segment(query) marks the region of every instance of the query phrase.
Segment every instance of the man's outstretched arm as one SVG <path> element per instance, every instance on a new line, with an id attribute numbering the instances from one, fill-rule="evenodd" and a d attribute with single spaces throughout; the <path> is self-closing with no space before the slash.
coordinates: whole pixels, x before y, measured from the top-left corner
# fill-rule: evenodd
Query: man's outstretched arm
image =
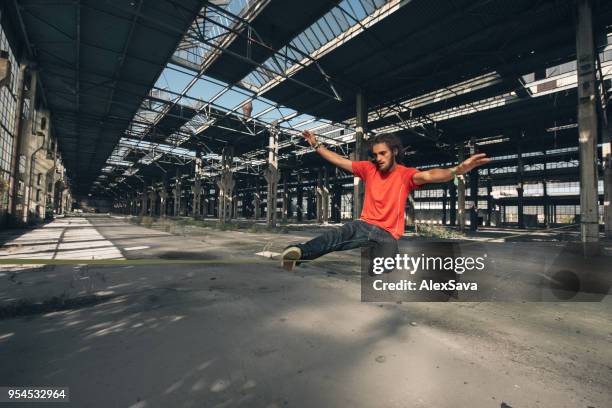
<path id="1" fill-rule="evenodd" d="M 466 173 L 475 168 L 490 162 L 492 160 L 486 157 L 486 153 L 479 153 L 470 157 L 458 165 L 452 168 L 442 169 L 444 168 L 437 168 L 425 171 L 422 171 L 414 174 L 413 178 L 413 182 L 418 185 L 421 185 L 429 183 L 437 183 L 446 182 L 454 179 L 455 175 L 461 175 Z"/>
<path id="2" fill-rule="evenodd" d="M 319 144 L 316 148 L 317 153 L 332 164 L 345 170 L 352 173 L 353 172 L 352 165 L 352 161 L 336 153 L 325 148 L 324 146 Z M 310 146 L 314 147 L 318 144 L 315 136 L 311 131 L 305 130 L 302 134 L 303 136 L 310 145 Z"/>

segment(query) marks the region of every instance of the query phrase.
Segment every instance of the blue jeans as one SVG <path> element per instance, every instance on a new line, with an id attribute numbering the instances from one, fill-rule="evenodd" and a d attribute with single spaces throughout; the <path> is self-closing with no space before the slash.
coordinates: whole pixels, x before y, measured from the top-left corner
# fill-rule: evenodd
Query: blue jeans
<path id="1" fill-rule="evenodd" d="M 300 248 L 302 252 L 301 260 L 312 260 L 331 252 L 348 250 L 366 246 L 372 248 L 371 254 L 375 256 L 388 257 L 393 257 L 397 254 L 398 248 L 397 240 L 387 231 L 377 226 L 365 222 L 361 220 L 357 220 L 348 222 L 341 227 L 331 229 L 303 244 L 292 245 Z"/>

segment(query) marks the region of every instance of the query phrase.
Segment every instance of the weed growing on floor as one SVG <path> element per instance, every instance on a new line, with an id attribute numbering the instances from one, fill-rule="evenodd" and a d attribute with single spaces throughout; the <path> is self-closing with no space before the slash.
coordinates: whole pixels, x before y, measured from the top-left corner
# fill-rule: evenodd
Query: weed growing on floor
<path id="1" fill-rule="evenodd" d="M 417 224 L 416 229 L 416 235 L 420 237 L 428 238 L 443 239 L 459 239 L 465 236 L 464 235 L 452 229 L 437 225 L 427 224 Z"/>
<path id="2" fill-rule="evenodd" d="M 247 221 L 229 221 L 222 223 L 214 219 L 197 219 L 182 217 L 170 217 L 156 218 L 148 216 L 134 216 L 127 218 L 128 222 L 148 228 L 154 227 L 174 235 L 185 235 L 187 231 L 196 228 L 210 228 L 222 231 L 245 231 L 251 233 L 270 233 L 287 234 L 290 232 L 288 227 L 280 225 L 274 228 L 259 224 Z"/>
<path id="3" fill-rule="evenodd" d="M 140 221 L 140 225 L 141 225 L 147 228 L 151 228 L 151 227 L 153 223 L 153 218 L 149 216 L 143 216 Z"/>

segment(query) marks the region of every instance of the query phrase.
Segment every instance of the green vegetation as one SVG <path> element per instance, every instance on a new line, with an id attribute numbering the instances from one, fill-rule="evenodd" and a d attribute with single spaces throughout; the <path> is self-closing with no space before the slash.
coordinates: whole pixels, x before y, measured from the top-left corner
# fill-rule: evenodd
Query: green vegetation
<path id="1" fill-rule="evenodd" d="M 194 232 L 198 228 L 209 228 L 224 231 L 242 231 L 252 233 L 276 233 L 285 234 L 289 233 L 289 229 L 285 226 L 280 225 L 275 228 L 270 228 L 265 225 L 254 223 L 250 221 L 230 221 L 222 223 L 215 219 L 196 219 L 184 217 L 166 217 L 132 216 L 127 218 L 128 222 L 148 228 L 156 228 L 169 233 L 179 235 L 183 235 L 188 234 L 190 230 Z"/>
<path id="2" fill-rule="evenodd" d="M 417 224 L 416 229 L 416 235 L 420 237 L 428 238 L 447 239 L 458 239 L 463 237 L 463 234 L 452 229 L 444 227 L 439 225 L 431 224 Z"/>

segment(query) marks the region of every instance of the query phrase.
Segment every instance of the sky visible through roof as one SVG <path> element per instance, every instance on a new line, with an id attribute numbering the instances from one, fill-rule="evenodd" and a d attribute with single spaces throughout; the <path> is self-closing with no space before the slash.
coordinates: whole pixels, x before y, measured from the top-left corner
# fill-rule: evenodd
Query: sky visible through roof
<path id="1" fill-rule="evenodd" d="M 180 65 L 176 59 L 168 63 L 155 84 L 154 89 L 169 91 L 166 99 L 176 104 L 189 106 L 197 110 L 208 104 L 229 114 L 241 114 L 240 106 L 250 100 L 253 106 L 252 117 L 266 124 L 280 120 L 282 131 L 291 133 L 296 138 L 303 129 L 317 129 L 330 142 L 349 143 L 354 140 L 354 118 L 339 124 L 298 112 L 261 97 L 259 93 L 287 79 L 278 74 L 275 78 L 268 70 L 265 76 L 260 69 L 255 69 L 237 84 L 231 85 L 205 75 L 204 56 L 213 54 L 210 47 L 204 47 L 195 42 L 192 60 L 202 64 L 200 72 L 195 72 L 186 65 Z M 290 44 L 263 63 L 271 68 L 281 66 L 292 75 L 341 44 L 364 29 L 364 24 L 375 24 L 400 6 L 400 2 L 396 0 L 344 0 L 293 39 Z M 132 139 L 123 138 L 109 159 L 103 173 L 111 173 L 114 167 L 129 168 L 131 163 L 123 159 L 132 148 L 151 153 L 140 159 L 139 163 L 145 165 L 150 164 L 167 154 L 183 157 L 195 157 L 194 153 L 179 146 L 190 138 L 189 132 L 194 128 L 193 123 L 189 130 L 167 138 L 167 144 L 141 141 L 148 133 L 145 127 L 138 128 Z M 535 82 L 529 75 L 523 77 L 523 82 L 531 97 L 536 97 L 576 86 L 575 61 L 549 68 L 544 79 Z M 496 71 L 478 77 L 466 80 L 426 95 L 415 96 L 399 103 L 400 113 L 462 93 L 471 92 L 479 86 L 487 86 L 500 78 Z M 442 120 L 496 107 L 517 98 L 516 92 L 510 93 L 437 112 L 432 116 L 433 120 Z M 224 5 L 235 10 L 244 10 L 249 7 L 265 6 L 266 1 L 233 0 Z M 610 44 L 602 53 L 604 77 L 612 78 L 612 51 Z M 390 131 L 419 126 L 419 121 L 413 120 L 408 123 L 403 121 L 374 131 Z M 395 113 L 381 108 L 369 112 L 370 120 Z M 165 115 L 163 109 L 153 112 L 144 112 L 140 113 L 152 119 L 153 124 Z M 559 81 L 555 87 L 540 92 L 538 85 L 549 80 Z M 254 163 L 265 163 L 255 153 L 248 155 Z M 206 122 L 202 127 L 195 127 L 200 133 L 210 126 L 214 126 L 214 122 Z M 123 176 L 135 174 L 138 169 L 127 169 Z M 377 15 L 378 20 L 368 21 L 375 13 L 388 13 Z M 185 48 L 174 54 L 185 56 Z M 213 33 L 219 37 L 221 29 Z M 226 30 L 225 35 L 230 36 L 230 32 Z M 348 38 L 342 38 L 343 32 Z M 299 63 L 294 62 L 303 57 Z M 107 177 L 102 173 L 101 179 Z"/>

